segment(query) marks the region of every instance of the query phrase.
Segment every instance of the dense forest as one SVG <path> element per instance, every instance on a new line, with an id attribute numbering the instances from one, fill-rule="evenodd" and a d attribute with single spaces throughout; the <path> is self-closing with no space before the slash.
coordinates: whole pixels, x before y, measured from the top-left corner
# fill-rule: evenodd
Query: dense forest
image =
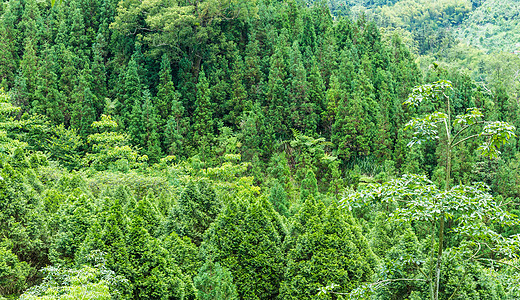
<path id="1" fill-rule="evenodd" d="M 61 1 L 3 0 L 0 4 L 0 299 L 471 299 L 520 299 L 520 145 L 516 138 L 520 124 L 519 3 L 512 0 L 331 0 L 327 2 L 288 0 L 65 0 Z"/>

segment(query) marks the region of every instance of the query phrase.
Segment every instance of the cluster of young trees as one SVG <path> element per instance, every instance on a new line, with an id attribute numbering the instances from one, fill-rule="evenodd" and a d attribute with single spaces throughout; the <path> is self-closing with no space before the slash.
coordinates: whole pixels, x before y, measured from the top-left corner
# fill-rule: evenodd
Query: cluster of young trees
<path id="1" fill-rule="evenodd" d="M 335 299 L 346 297 L 433 299 L 518 299 L 517 241 L 509 237 L 519 233 L 515 217 L 520 195 L 520 154 L 513 138 L 520 123 L 516 81 L 511 67 L 499 69 L 508 79 L 488 85 L 477 83 L 468 72 L 434 63 L 424 74 L 398 35 L 382 35 L 375 23 L 333 16 L 327 3 L 302 4 L 296 1 L 135 1 L 75 0 L 54 4 L 31 0 L 11 0 L 1 4 L 0 10 L 0 62 L 0 258 L 0 297 L 31 299 L 74 299 L 84 295 L 94 299 Z M 427 8 L 431 12 L 453 9 L 450 1 Z M 360 1 L 357 5 L 391 5 L 393 1 Z M 486 60 L 479 73 L 496 68 Z M 484 182 L 490 187 L 472 186 L 471 182 Z M 482 155 L 503 151 L 499 158 Z M 409 149 L 409 141 L 421 142 Z M 449 202 L 437 201 L 447 195 Z"/>

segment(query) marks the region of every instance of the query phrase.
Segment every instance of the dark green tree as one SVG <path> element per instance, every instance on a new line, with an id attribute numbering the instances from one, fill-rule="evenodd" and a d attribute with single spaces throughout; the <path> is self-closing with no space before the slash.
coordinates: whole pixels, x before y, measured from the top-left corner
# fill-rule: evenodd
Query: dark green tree
<path id="1" fill-rule="evenodd" d="M 287 217 L 290 205 L 290 204 L 288 200 L 288 196 L 283 186 L 276 180 L 271 189 L 269 196 L 269 201 L 272 205 L 275 210 L 281 215 Z"/>
<path id="2" fill-rule="evenodd" d="M 172 209 L 168 217 L 165 228 L 167 234 L 175 232 L 181 237 L 186 236 L 190 238 L 195 245 L 200 245 L 205 231 L 206 231 L 217 216 L 221 209 L 221 205 L 215 193 L 208 183 L 203 181 L 197 183 L 190 181 L 182 193 L 177 203 Z"/>
<path id="3" fill-rule="evenodd" d="M 211 100 L 211 92 L 209 88 L 209 84 L 203 68 L 199 74 L 199 75 L 199 80 L 196 86 L 197 90 L 196 97 L 195 109 L 193 117 L 193 144 L 198 152 L 205 154 L 209 151 L 209 148 L 214 139 L 213 116 L 213 108 Z"/>
<path id="4" fill-rule="evenodd" d="M 230 270 L 240 298 L 245 299 L 275 299 L 278 295 L 278 291 L 283 270 L 284 261 L 281 246 L 285 233 L 280 226 L 272 207 L 265 199 L 257 199 L 250 203 L 240 200 L 231 200 L 224 209 L 207 232 L 202 246 L 203 259 L 207 260 L 211 259 L 222 266 Z"/>
<path id="5" fill-rule="evenodd" d="M 315 199 L 318 195 L 318 188 L 316 176 L 312 170 L 308 170 L 305 177 L 302 182 L 301 184 L 300 191 L 300 199 L 303 203 L 307 198 L 312 195 Z"/>
<path id="6" fill-rule="evenodd" d="M 348 292 L 356 288 L 361 284 L 370 282 L 377 265 L 377 258 L 370 248 L 367 241 L 363 235 L 360 227 L 350 213 L 339 208 L 337 202 L 333 202 L 327 209 L 321 201 L 316 201 L 313 196 L 309 196 L 296 216 L 284 244 L 287 254 L 287 261 L 284 278 L 280 288 L 280 296 L 286 299 L 316 299 L 319 288 L 330 284 L 339 285 L 342 292 Z M 335 299 L 335 295 L 325 294 L 325 299 Z"/>
<path id="7" fill-rule="evenodd" d="M 236 287 L 233 283 L 233 278 L 229 270 L 223 267 L 218 263 L 208 260 L 201 268 L 198 274 L 194 279 L 194 284 L 197 291 L 197 299 L 206 300 L 232 300 L 239 299 Z"/>

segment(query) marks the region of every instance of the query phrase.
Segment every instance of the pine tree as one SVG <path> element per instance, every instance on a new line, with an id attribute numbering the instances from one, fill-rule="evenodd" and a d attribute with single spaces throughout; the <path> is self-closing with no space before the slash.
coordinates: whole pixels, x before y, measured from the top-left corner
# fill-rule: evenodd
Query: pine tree
<path id="1" fill-rule="evenodd" d="M 118 202 L 115 202 L 110 208 L 106 218 L 104 221 L 104 226 L 100 237 L 96 237 L 96 235 L 91 235 L 92 240 L 85 239 L 86 245 L 82 247 L 85 253 L 89 253 L 93 250 L 98 249 L 106 253 L 107 264 L 109 268 L 119 274 L 128 274 L 131 269 L 129 258 L 128 244 L 126 240 L 126 235 L 128 231 L 128 223 L 126 215 L 122 213 L 122 208 Z"/>
<path id="2" fill-rule="evenodd" d="M 78 56 L 82 58 L 86 58 L 88 54 L 88 37 L 86 33 L 86 30 L 83 13 L 81 8 L 77 6 L 78 2 L 72 2 L 73 7 L 76 6 L 73 10 L 70 16 L 71 20 L 69 45 L 73 48 Z"/>
<path id="3" fill-rule="evenodd" d="M 186 141 L 184 128 L 180 126 L 185 122 L 180 123 L 185 119 L 178 120 L 176 117 L 172 116 L 168 119 L 165 130 L 165 143 L 168 155 L 176 155 L 180 156 L 185 154 L 183 150 L 185 146 L 185 141 Z"/>
<path id="4" fill-rule="evenodd" d="M 126 243 L 128 250 L 128 254 L 130 267 L 129 272 L 126 277 L 131 281 L 133 290 L 132 295 L 132 299 L 184 299 L 187 279 L 182 275 L 178 266 L 174 264 L 169 258 L 168 251 L 162 247 L 160 241 L 150 236 L 144 227 L 144 221 L 136 215 L 129 227 Z"/>
<path id="5" fill-rule="evenodd" d="M 68 110 L 65 97 L 59 88 L 58 76 L 56 72 L 57 64 L 57 56 L 52 49 L 46 49 L 44 52 L 43 66 L 38 69 L 37 76 L 37 83 L 36 90 L 34 93 L 34 98 L 31 111 L 46 116 L 56 124 L 64 123 L 66 114 L 67 114 Z"/>
<path id="6" fill-rule="evenodd" d="M 170 60 L 167 54 L 164 54 L 162 57 L 160 73 L 159 74 L 159 83 L 157 87 L 157 100 L 155 101 L 157 109 L 161 118 L 161 120 L 165 123 L 172 114 L 177 118 L 181 117 L 183 113 L 183 108 L 179 98 L 179 93 L 175 91 L 175 87 L 172 81 L 171 69 Z"/>
<path id="7" fill-rule="evenodd" d="M 105 98 L 108 96 L 107 85 L 107 81 L 105 63 L 105 52 L 106 42 L 103 34 L 99 32 L 96 38 L 96 42 L 92 46 L 92 52 L 93 56 L 92 61 L 92 83 L 91 88 L 94 95 L 98 100 L 95 104 L 96 115 L 100 116 L 103 111 Z"/>
<path id="8" fill-rule="evenodd" d="M 289 119 L 287 108 L 288 104 L 290 103 L 288 97 L 287 80 L 286 62 L 287 50 L 285 44 L 286 36 L 282 35 L 279 38 L 279 42 L 270 59 L 270 67 L 267 88 L 267 93 L 266 97 L 267 103 L 267 108 L 269 112 L 267 116 L 268 122 L 273 126 L 273 130 L 277 133 L 277 137 L 285 138 L 285 137 L 289 136 L 289 130 L 286 123 Z"/>
<path id="9" fill-rule="evenodd" d="M 248 96 L 246 89 L 243 83 L 244 73 L 244 63 L 241 56 L 238 56 L 236 60 L 233 65 L 232 73 L 230 78 L 232 83 L 231 88 L 231 95 L 229 99 L 226 104 L 226 110 L 230 111 L 226 118 L 228 123 L 232 124 L 238 127 L 241 121 L 240 117 L 244 111 L 250 111 L 252 108 L 252 103 Z"/>
<path id="10" fill-rule="evenodd" d="M 25 83 L 25 89 L 27 92 L 27 98 L 19 99 L 20 103 L 14 103 L 27 110 L 31 108 L 34 100 L 34 93 L 37 87 L 37 76 L 39 67 L 38 60 L 35 44 L 30 38 L 24 46 L 23 56 L 20 62 L 20 66 L 21 74 Z"/>
<path id="11" fill-rule="evenodd" d="M 141 218 L 143 221 L 142 225 L 145 230 L 152 236 L 158 236 L 160 226 L 163 221 L 163 217 L 157 208 L 153 201 L 155 200 L 153 193 L 149 193 L 145 198 L 140 200 L 132 212 L 132 218 Z"/>
<path id="12" fill-rule="evenodd" d="M 316 130 L 318 121 L 317 108 L 314 102 L 309 97 L 309 92 L 310 88 L 307 79 L 307 73 L 303 63 L 302 55 L 300 52 L 298 43 L 294 42 L 291 51 L 290 60 L 291 64 L 290 71 L 290 84 L 289 101 L 290 109 L 291 127 L 309 135 L 314 134 Z"/>
<path id="13" fill-rule="evenodd" d="M 131 107 L 131 111 L 127 118 L 125 122 L 127 125 L 127 129 L 130 136 L 130 141 L 132 145 L 142 148 L 146 146 L 146 142 L 142 137 L 144 131 L 143 124 L 143 114 L 142 97 L 137 98 L 137 97 L 131 100 L 135 101 L 134 102 Z"/>
<path id="14" fill-rule="evenodd" d="M 189 116 L 193 115 L 193 113 L 196 108 L 197 95 L 198 89 L 196 85 L 196 79 L 192 72 L 192 62 L 186 57 L 182 57 L 179 62 L 179 68 L 177 76 L 179 79 L 178 88 L 181 95 L 182 105 L 186 110 Z"/>
<path id="15" fill-rule="evenodd" d="M 50 260 L 55 264 L 71 265 L 79 255 L 80 248 L 89 231 L 91 224 L 95 221 L 94 210 L 91 200 L 85 194 L 80 194 L 76 196 L 71 196 L 67 199 L 67 203 L 61 203 L 60 207 L 53 222 L 57 225 L 57 232 L 50 247 Z"/>
<path id="16" fill-rule="evenodd" d="M 3 19 L 0 23 L 0 49 L 4 49 L 0 53 L 0 83 L 4 82 L 4 81 L 9 83 L 9 86 L 12 86 L 15 78 L 16 62 L 14 57 L 15 49 L 15 42 L 8 29 L 8 25 Z"/>

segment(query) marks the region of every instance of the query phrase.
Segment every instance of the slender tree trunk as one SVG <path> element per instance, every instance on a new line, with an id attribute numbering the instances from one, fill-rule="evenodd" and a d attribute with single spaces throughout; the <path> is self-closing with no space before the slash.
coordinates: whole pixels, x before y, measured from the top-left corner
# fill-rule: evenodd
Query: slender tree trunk
<path id="1" fill-rule="evenodd" d="M 445 222 L 444 217 L 444 213 L 442 210 L 440 213 L 439 228 L 439 237 L 437 259 L 436 263 L 435 276 L 435 288 L 433 298 L 435 300 L 439 300 L 440 277 L 442 262 Z M 446 177 L 445 189 L 447 192 L 450 188 L 451 172 L 451 146 L 452 142 L 451 137 L 451 131 L 450 100 L 447 96 L 447 120 L 445 120 L 445 127 L 447 140 L 446 143 Z"/>

